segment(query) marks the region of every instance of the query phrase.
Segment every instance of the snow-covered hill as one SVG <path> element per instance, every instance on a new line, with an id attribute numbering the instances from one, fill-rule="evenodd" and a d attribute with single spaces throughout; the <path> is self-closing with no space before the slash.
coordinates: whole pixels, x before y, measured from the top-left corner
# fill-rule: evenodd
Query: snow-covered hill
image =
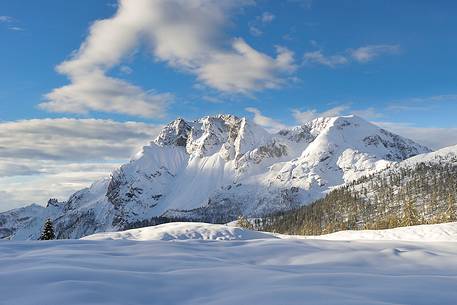
<path id="1" fill-rule="evenodd" d="M 134 240 L 138 241 L 157 240 L 244 240 L 277 238 L 275 235 L 264 232 L 253 231 L 237 227 L 217 224 L 200 223 L 190 222 L 175 222 L 166 224 L 123 231 L 113 232 L 105 232 L 87 236 L 82 238 L 85 240 Z"/>
<path id="2" fill-rule="evenodd" d="M 25 218 L 22 214 L 29 214 L 28 209 L 0 214 L 2 238 L 38 238 L 39 224 L 43 217 L 52 217 L 59 238 L 76 238 L 99 232 L 120 230 L 159 216 L 171 218 L 202 220 L 208 222 L 226 222 L 240 215 L 258 216 L 303 205 L 323 196 L 331 188 L 352 181 L 357 178 L 383 169 L 395 163 L 431 150 L 409 140 L 398 136 L 354 116 L 318 118 L 302 126 L 272 134 L 246 119 L 229 115 L 209 116 L 192 122 L 178 119 L 165 126 L 158 137 L 138 153 L 133 160 L 116 171 L 108 178 L 96 182 L 90 187 L 73 194 L 68 201 L 36 213 L 36 219 Z"/>
<path id="3" fill-rule="evenodd" d="M 452 146 L 446 147 L 433 152 L 418 155 L 410 158 L 398 163 L 397 167 L 401 167 L 414 166 L 417 164 L 422 163 L 435 164 L 439 163 L 444 164 L 457 164 L 457 144 Z"/>
<path id="4" fill-rule="evenodd" d="M 115 232 L 105 232 L 87 236 L 82 238 L 85 240 L 132 240 L 137 241 L 160 240 L 170 241 L 175 240 L 244 240 L 267 239 L 305 239 L 338 240 L 347 241 L 352 240 L 403 241 L 432 242 L 457 242 L 457 222 L 428 225 L 421 225 L 381 230 L 350 230 L 316 236 L 310 236 L 288 235 L 265 232 L 253 231 L 244 228 L 236 227 L 236 223 L 232 223 L 228 225 L 188 222 L 176 222 L 154 226 Z"/>
<path id="5" fill-rule="evenodd" d="M 448 223 L 428 225 L 421 225 L 382 230 L 375 230 L 341 231 L 334 233 L 312 237 L 308 236 L 305 238 L 310 238 L 328 240 L 387 240 L 429 242 L 447 241 L 452 242 L 457 242 L 457 222 Z"/>
<path id="6" fill-rule="evenodd" d="M 457 243 L 454 236 L 437 235 L 437 232 L 449 232 L 449 227 L 457 228 L 457 223 L 443 225 L 425 226 L 398 229 L 394 240 L 356 240 L 356 234 L 364 238 L 363 232 L 348 232 L 349 236 L 340 236 L 341 240 L 305 239 L 297 237 L 267 238 L 245 235 L 245 240 L 192 240 L 205 230 L 212 233 L 205 235 L 216 238 L 227 230 L 222 226 L 195 224 L 169 224 L 161 228 L 162 234 L 149 234 L 154 228 L 125 232 L 106 234 L 106 240 L 100 235 L 89 237 L 85 240 L 33 241 L 0 241 L 0 304 L 28 305 L 45 304 L 57 304 L 78 305 L 82 304 L 139 305 L 153 304 L 160 305 L 176 304 L 201 305 L 263 304 L 267 305 L 342 304 L 348 305 L 377 304 L 451 305 L 457 302 Z M 440 240 L 432 242 L 402 241 L 411 237 L 411 230 L 422 232 L 418 235 L 430 240 L 431 235 Z M 177 237 L 184 233 L 188 239 L 163 241 L 165 234 Z"/>

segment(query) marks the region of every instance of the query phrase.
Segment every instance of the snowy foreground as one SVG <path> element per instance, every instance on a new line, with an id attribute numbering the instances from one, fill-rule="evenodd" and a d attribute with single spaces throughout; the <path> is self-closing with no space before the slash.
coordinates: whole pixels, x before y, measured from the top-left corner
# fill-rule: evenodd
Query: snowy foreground
<path id="1" fill-rule="evenodd" d="M 457 223 L 379 231 L 345 232 L 311 238 L 276 235 L 220 225 L 178 223 L 114 233 L 95 234 L 82 240 L 41 241 L 0 241 L 0 305 L 43 304 L 117 304 L 121 305 L 140 304 L 218 304 L 279 304 L 455 304 L 457 299 Z"/>

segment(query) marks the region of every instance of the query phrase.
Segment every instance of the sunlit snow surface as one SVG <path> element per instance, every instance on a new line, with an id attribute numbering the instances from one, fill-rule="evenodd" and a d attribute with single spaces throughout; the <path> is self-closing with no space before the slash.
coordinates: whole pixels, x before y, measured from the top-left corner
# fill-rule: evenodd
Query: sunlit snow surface
<path id="1" fill-rule="evenodd" d="M 0 241 L 0 305 L 43 304 L 117 304 L 121 305 L 140 304 L 218 304 L 279 304 L 454 304 L 457 297 L 457 223 L 396 229 L 394 241 L 307 239 L 259 233 L 218 225 L 180 223 L 123 232 L 98 234 L 82 240 L 38 241 Z M 412 236 L 427 235 L 428 230 L 439 242 L 404 241 Z M 362 232 L 344 232 L 322 237 L 348 239 L 358 238 Z M 378 239 L 391 239 L 393 234 L 376 231 Z"/>

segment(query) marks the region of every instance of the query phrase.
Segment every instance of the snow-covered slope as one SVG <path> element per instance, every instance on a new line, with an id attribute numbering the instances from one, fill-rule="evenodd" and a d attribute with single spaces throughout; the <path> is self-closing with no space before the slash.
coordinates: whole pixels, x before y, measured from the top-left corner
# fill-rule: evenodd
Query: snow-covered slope
<path id="1" fill-rule="evenodd" d="M 176 222 L 154 226 L 115 232 L 105 232 L 87 236 L 82 238 L 86 240 L 135 240 L 139 241 L 154 240 L 213 240 L 249 240 L 254 239 L 277 238 L 272 234 L 249 230 L 237 227 L 216 224 L 185 222 Z"/>
<path id="2" fill-rule="evenodd" d="M 61 209 L 55 205 L 50 205 L 46 208 L 37 204 L 33 204 L 28 206 L 11 210 L 0 214 L 0 238 L 6 238 L 13 237 L 20 240 L 31 239 L 38 239 L 40 235 L 41 229 L 44 223 L 47 218 L 54 218 L 61 213 Z"/>
<path id="3" fill-rule="evenodd" d="M 409 140 L 391 133 L 354 116 L 320 118 L 298 127 L 272 135 L 248 120 L 230 115 L 208 116 L 192 122 L 178 119 L 165 126 L 158 137 L 135 156 L 132 161 L 118 169 L 108 178 L 96 182 L 90 187 L 73 194 L 66 203 L 62 203 L 45 213 L 54 220 L 59 238 L 76 238 L 99 232 L 120 230 L 159 216 L 200 220 L 208 222 L 225 222 L 242 215 L 257 216 L 281 210 L 290 209 L 322 197 L 329 189 L 370 173 L 381 170 L 397 162 L 430 150 Z M 26 236 L 37 236 L 37 229 L 17 222 L 13 229 L 9 225 L 13 217 L 9 211 L 0 215 L 6 219 L 1 237 L 22 238 Z"/>
<path id="4" fill-rule="evenodd" d="M 235 223 L 228 225 L 188 222 L 176 222 L 154 226 L 115 232 L 105 232 L 87 236 L 82 238 L 85 240 L 133 240 L 137 241 L 160 240 L 246 240 L 279 238 L 284 239 L 305 239 L 338 240 L 345 241 L 354 240 L 395 241 L 440 242 L 457 242 L 457 222 L 428 225 L 421 225 L 381 230 L 348 230 L 329 234 L 314 236 L 306 236 L 288 235 L 265 232 L 253 231 L 247 229 L 236 227 Z"/>
<path id="5" fill-rule="evenodd" d="M 422 225 L 382 230 L 374 230 L 342 231 L 330 234 L 311 237 L 305 237 L 310 238 L 330 240 L 391 240 L 412 241 L 427 242 L 448 241 L 457 242 L 457 222 L 448 223 L 428 225 Z"/>
<path id="6" fill-rule="evenodd" d="M 426 163 L 435 164 L 439 163 L 444 164 L 457 164 L 457 145 L 446 147 L 433 152 L 418 155 L 405 160 L 399 163 L 398 166 L 413 166 L 420 163 Z"/>
<path id="7" fill-rule="evenodd" d="M 449 305 L 457 303 L 457 243 L 454 236 L 451 241 L 444 241 L 435 229 L 445 225 L 434 225 L 412 228 L 400 228 L 396 236 L 411 236 L 409 229 L 420 230 L 428 241 L 432 235 L 441 241 L 431 242 L 412 242 L 400 240 L 359 241 L 343 236 L 345 240 L 301 239 L 296 237 L 270 238 L 216 241 L 198 240 L 163 241 L 163 235 L 148 234 L 128 235 L 124 232 L 109 236 L 108 240 L 119 236 L 122 240 L 0 241 L 0 304 L 29 305 L 45 304 L 88 305 L 102 304 L 119 305 L 167 305 L 171 304 L 202 305 L 262 304 L 269 305 L 339 304 L 352 305 L 380 304 Z M 221 226 L 207 225 L 212 237 L 226 230 Z M 195 224 L 194 230 L 190 224 L 186 227 L 197 235 L 204 227 L 200 224 Z M 172 226 L 162 227 L 164 233 L 177 234 Z M 353 237 L 362 232 L 349 233 Z M 178 231 L 183 232 L 183 223 Z M 187 232 L 186 237 L 195 236 Z M 446 225 L 456 227 L 456 223 Z"/>

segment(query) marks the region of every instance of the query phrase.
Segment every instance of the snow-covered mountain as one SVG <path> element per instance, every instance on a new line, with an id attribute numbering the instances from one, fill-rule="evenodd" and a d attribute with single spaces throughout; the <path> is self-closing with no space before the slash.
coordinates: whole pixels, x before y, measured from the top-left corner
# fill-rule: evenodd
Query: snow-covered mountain
<path id="1" fill-rule="evenodd" d="M 46 208 L 35 206 L 18 209 L 0 214 L 0 238 L 37 238 L 44 218 L 52 217 L 59 238 L 76 238 L 98 232 L 121 230 L 141 221 L 147 221 L 156 217 L 181 218 L 214 222 L 228 221 L 240 215 L 258 216 L 303 205 L 323 196 L 328 190 L 368 174 L 382 170 L 398 162 L 419 154 L 430 152 L 428 148 L 380 128 L 356 116 L 331 117 L 319 118 L 301 126 L 271 134 L 245 118 L 240 118 L 230 115 L 207 116 L 192 122 L 178 119 L 165 126 L 157 138 L 139 152 L 129 163 L 122 166 L 109 177 L 96 182 L 91 186 L 75 193 L 64 203 L 53 202 Z"/>

